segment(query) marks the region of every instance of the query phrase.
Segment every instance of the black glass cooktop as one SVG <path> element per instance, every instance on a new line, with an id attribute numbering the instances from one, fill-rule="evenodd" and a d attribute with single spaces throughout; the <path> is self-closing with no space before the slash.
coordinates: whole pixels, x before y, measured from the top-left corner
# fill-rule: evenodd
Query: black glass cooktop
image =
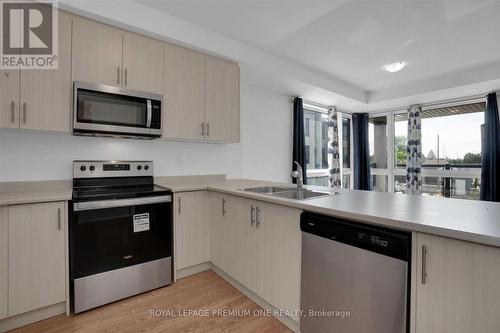
<path id="1" fill-rule="evenodd" d="M 159 186 L 152 183 L 152 177 L 125 177 L 121 178 L 117 178 L 107 179 L 103 178 L 95 179 L 74 179 L 73 184 L 73 201 L 91 201 L 132 198 L 163 195 L 171 193 L 170 189 Z"/>

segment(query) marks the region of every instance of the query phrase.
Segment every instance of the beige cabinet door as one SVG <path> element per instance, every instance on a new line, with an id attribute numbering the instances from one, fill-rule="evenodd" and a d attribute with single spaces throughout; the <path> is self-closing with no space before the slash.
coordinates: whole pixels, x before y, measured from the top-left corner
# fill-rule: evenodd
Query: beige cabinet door
<path id="1" fill-rule="evenodd" d="M 19 70 L 0 70 L 0 127 L 7 128 L 19 128 L 19 75 L 20 77 Z"/>
<path id="2" fill-rule="evenodd" d="M 489 333 L 498 332 L 500 325 L 500 318 L 498 310 L 498 304 L 500 297 L 500 287 L 498 280 L 500 273 L 500 248 L 491 247 L 447 238 L 418 233 L 417 275 L 416 316 L 416 333 L 469 333 L 474 332 Z"/>
<path id="3" fill-rule="evenodd" d="M 231 232 L 229 253 L 231 258 L 228 273 L 244 286 L 253 292 L 257 292 L 257 232 L 256 228 L 257 206 L 257 201 L 234 196 L 231 201 L 234 213 L 232 217 L 230 225 L 227 229 Z"/>
<path id="4" fill-rule="evenodd" d="M 72 89 L 71 76 L 71 28 L 72 20 L 70 16 L 63 12 L 59 12 L 59 24 L 58 28 L 59 36 L 58 70 L 21 70 L 20 99 L 20 128 L 43 130 L 69 132 L 71 127 L 70 121 L 72 109 L 71 104 Z"/>
<path id="5" fill-rule="evenodd" d="M 227 272 L 229 253 L 229 240 L 231 236 L 227 226 L 231 220 L 230 216 L 233 216 L 234 212 L 234 206 L 230 196 L 214 192 L 210 194 L 210 208 L 211 214 L 210 241 L 209 250 L 210 256 L 210 261 L 220 269 Z"/>
<path id="6" fill-rule="evenodd" d="M 123 36 L 123 79 L 122 86 L 125 88 L 152 93 L 163 94 L 163 43 L 159 41 L 132 33 L 125 32 Z"/>
<path id="7" fill-rule="evenodd" d="M 257 226 L 258 235 L 257 250 L 258 265 L 257 272 L 257 294 L 274 306 L 283 310 L 292 310 L 300 308 L 300 278 L 301 244 L 300 218 L 301 210 L 283 206 L 260 202 L 258 203 Z"/>
<path id="8" fill-rule="evenodd" d="M 176 270 L 182 269 L 208 261 L 208 236 L 209 220 L 206 213 L 208 209 L 208 195 L 206 191 L 189 192 L 175 193 L 174 198 L 175 247 L 175 264 Z"/>
<path id="9" fill-rule="evenodd" d="M 164 65 L 165 63 L 164 80 L 164 88 L 163 137 L 175 139 L 197 140 L 204 139 L 202 124 L 204 122 L 205 102 L 205 64 L 204 55 L 198 52 L 166 43 L 165 46 Z"/>
<path id="10" fill-rule="evenodd" d="M 79 17 L 75 19 L 73 23 L 72 64 L 72 80 L 108 85 L 121 86 L 122 82 L 122 40 L 123 34 L 121 30 L 112 27 Z"/>
<path id="11" fill-rule="evenodd" d="M 8 210 L 9 222 L 8 228 L 9 250 L 9 301 L 8 310 L 9 316 L 15 315 L 61 302 L 66 301 L 65 272 L 65 236 L 66 230 L 65 215 L 65 203 L 55 202 L 51 203 L 32 204 L 9 206 Z"/>
<path id="12" fill-rule="evenodd" d="M 301 242 L 302 236 L 300 228 L 300 220 L 301 210 L 288 207 L 280 206 L 276 209 L 276 205 L 270 205 L 275 207 L 273 210 L 275 218 L 274 221 L 279 221 L 280 227 L 280 235 L 279 239 L 280 247 L 280 260 L 278 265 L 280 278 L 279 288 L 280 292 L 278 304 L 278 308 L 285 310 L 293 310 L 300 309 L 300 295 L 301 273 Z M 291 318 L 298 322 L 299 318 L 296 316 Z"/>
<path id="13" fill-rule="evenodd" d="M 206 56 L 205 61 L 205 120 L 208 125 L 206 139 L 211 141 L 232 142 L 239 142 L 240 138 L 240 72 L 238 64 L 234 63 L 210 56 Z"/>

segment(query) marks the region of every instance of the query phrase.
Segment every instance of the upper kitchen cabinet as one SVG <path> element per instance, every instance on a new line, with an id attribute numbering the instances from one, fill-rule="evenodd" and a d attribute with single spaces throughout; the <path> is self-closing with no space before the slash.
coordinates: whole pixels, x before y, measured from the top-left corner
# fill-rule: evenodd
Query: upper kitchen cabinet
<path id="1" fill-rule="evenodd" d="M 154 93 L 163 94 L 163 43 L 159 41 L 146 37 L 131 33 L 124 33 L 123 38 L 123 87 L 130 89 Z"/>
<path id="2" fill-rule="evenodd" d="M 121 86 L 122 82 L 122 55 L 123 33 L 121 30 L 82 18 L 76 18 L 73 24 L 73 46 L 72 50 L 73 62 L 72 76 L 73 80 L 88 82 L 107 85 Z"/>
<path id="3" fill-rule="evenodd" d="M 172 139 L 201 140 L 204 138 L 205 104 L 205 61 L 203 54 L 195 51 L 173 45 L 169 43 L 165 44 L 164 62 L 164 102 L 163 125 L 164 132 L 163 137 Z"/>
<path id="4" fill-rule="evenodd" d="M 0 70 L 0 127 L 7 128 L 19 128 L 19 70 Z"/>
<path id="5" fill-rule="evenodd" d="M 38 69 L 20 70 L 20 101 L 16 105 L 16 109 L 20 110 L 19 115 L 16 119 L 15 124 L 19 123 L 20 128 L 55 131 L 70 132 L 72 84 L 71 83 L 71 32 L 72 16 L 63 12 L 59 12 L 59 26 L 58 30 L 59 34 L 58 49 L 58 69 L 54 70 Z"/>
<path id="6" fill-rule="evenodd" d="M 239 69 L 238 64 L 166 43 L 165 50 L 165 73 L 164 96 L 165 100 L 163 125 L 164 129 L 164 138 L 173 139 L 220 142 L 240 142 L 240 92 Z"/>
<path id="7" fill-rule="evenodd" d="M 234 142 L 239 142 L 240 138 L 240 72 L 238 64 L 210 56 L 206 56 L 205 79 L 205 119 L 206 125 L 205 138 L 211 141 Z"/>
<path id="8" fill-rule="evenodd" d="M 141 91 L 161 94 L 163 90 L 163 43 L 153 39 L 124 31 L 79 17 L 73 24 L 73 80 L 99 84 L 117 86 Z"/>

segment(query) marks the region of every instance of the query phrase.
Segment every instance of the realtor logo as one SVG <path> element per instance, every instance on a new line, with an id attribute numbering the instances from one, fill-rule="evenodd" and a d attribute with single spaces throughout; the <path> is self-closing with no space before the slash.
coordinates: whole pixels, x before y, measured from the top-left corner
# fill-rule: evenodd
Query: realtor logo
<path id="1" fill-rule="evenodd" d="M 1 16 L 2 21 L 1 28 L 1 57 L 0 68 L 5 69 L 57 69 L 57 44 L 58 40 L 57 25 L 57 8 L 55 1 L 44 1 L 21 0 L 19 1 L 1 1 Z"/>

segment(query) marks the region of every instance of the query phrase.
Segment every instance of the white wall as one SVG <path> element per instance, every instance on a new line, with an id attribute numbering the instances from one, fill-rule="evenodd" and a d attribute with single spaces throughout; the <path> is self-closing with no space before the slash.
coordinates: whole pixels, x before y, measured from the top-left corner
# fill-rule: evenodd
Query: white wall
<path id="1" fill-rule="evenodd" d="M 292 147 L 292 105 L 290 96 L 278 95 L 273 92 L 261 90 L 252 86 L 242 86 L 241 97 L 241 107 L 242 171 L 242 177 L 285 182 L 290 182 Z"/>
<path id="2" fill-rule="evenodd" d="M 177 175 L 208 174 L 222 173 L 231 178 L 240 177 L 284 181 L 288 180 L 290 153 L 291 107 L 288 96 L 266 91 L 254 86 L 241 85 L 241 144 L 218 144 L 164 141 L 156 141 L 104 138 L 78 137 L 67 134 L 44 133 L 19 130 L 0 130 L 0 181 L 14 181 L 72 179 L 72 161 L 78 159 L 154 160 L 156 176 Z"/>

